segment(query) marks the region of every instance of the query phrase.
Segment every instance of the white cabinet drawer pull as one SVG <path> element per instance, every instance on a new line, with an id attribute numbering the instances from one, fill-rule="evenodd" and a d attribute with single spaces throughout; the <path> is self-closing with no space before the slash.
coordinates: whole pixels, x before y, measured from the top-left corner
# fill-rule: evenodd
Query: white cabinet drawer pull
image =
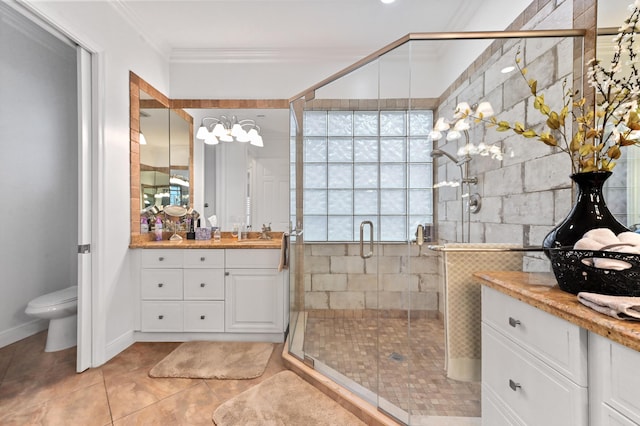
<path id="1" fill-rule="evenodd" d="M 163 315 L 159 315 L 158 318 L 160 320 L 161 320 L 165 317 Z"/>
<path id="2" fill-rule="evenodd" d="M 165 258 L 163 257 L 159 257 L 158 260 L 159 261 L 161 262 L 164 261 Z"/>
<path id="3" fill-rule="evenodd" d="M 202 288 L 206 287 L 205 286 L 205 283 L 201 283 L 200 286 Z"/>
<path id="4" fill-rule="evenodd" d="M 205 318 L 205 315 L 201 315 L 200 318 L 202 320 L 206 319 Z"/>
<path id="5" fill-rule="evenodd" d="M 509 325 L 515 328 L 516 326 L 521 324 L 520 320 L 517 320 L 511 317 L 509 317 Z"/>
<path id="6" fill-rule="evenodd" d="M 520 383 L 514 382 L 514 381 L 510 379 L 509 381 L 509 385 L 510 387 L 513 391 L 517 391 L 517 389 L 521 388 L 521 387 Z"/>
<path id="7" fill-rule="evenodd" d="M 165 285 L 162 283 L 158 283 L 158 287 L 161 288 Z"/>

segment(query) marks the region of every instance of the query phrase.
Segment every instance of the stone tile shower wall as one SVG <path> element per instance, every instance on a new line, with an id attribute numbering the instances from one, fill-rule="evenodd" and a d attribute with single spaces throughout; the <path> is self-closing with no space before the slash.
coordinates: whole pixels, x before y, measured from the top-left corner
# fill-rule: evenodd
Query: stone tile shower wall
<path id="1" fill-rule="evenodd" d="M 501 162 L 487 157 L 474 156 L 470 164 L 470 176 L 478 176 L 479 184 L 471 187 L 470 192 L 481 194 L 482 207 L 479 213 L 471 216 L 470 242 L 505 243 L 540 246 L 544 237 L 568 212 L 572 203 L 571 174 L 570 161 L 565 153 L 558 153 L 535 139 L 527 139 L 509 132 L 502 133 L 477 124 L 470 129 L 471 143 L 499 144 L 506 154 Z M 542 115 L 534 109 L 528 86 L 519 73 L 503 74 L 499 71 L 508 65 L 513 65 L 517 49 L 521 47 L 523 60 L 528 70 L 528 78 L 538 79 L 538 92 L 544 92 L 546 102 L 553 106 L 562 105 L 562 82 L 566 77 L 570 86 L 573 80 L 575 48 L 582 48 L 582 39 L 552 38 L 496 41 L 443 95 L 435 117 L 451 117 L 455 106 L 462 101 L 472 104 L 485 100 L 490 102 L 500 119 L 525 122 L 528 127 L 538 127 L 544 123 Z M 572 28 L 578 19 L 583 20 L 595 11 L 585 6 L 586 1 L 536 1 L 515 24 L 523 24 L 511 29 L 547 29 Z M 458 188 L 439 188 L 437 202 L 438 234 L 441 241 L 459 241 L 461 208 Z M 524 257 L 523 268 L 529 271 L 549 271 L 549 264 L 544 255 L 534 253 Z M 436 173 L 436 182 L 459 178 L 458 166 L 440 160 Z M 461 140 L 445 143 L 438 147 L 455 153 L 466 141 Z"/>
<path id="2" fill-rule="evenodd" d="M 314 244 L 305 245 L 305 309 L 310 310 L 337 310 L 350 312 L 365 310 L 405 311 L 438 311 L 438 256 L 424 246 L 420 248 L 413 244 L 409 249 L 406 244 L 379 244 L 373 257 L 365 260 L 361 258 L 359 244 Z"/>

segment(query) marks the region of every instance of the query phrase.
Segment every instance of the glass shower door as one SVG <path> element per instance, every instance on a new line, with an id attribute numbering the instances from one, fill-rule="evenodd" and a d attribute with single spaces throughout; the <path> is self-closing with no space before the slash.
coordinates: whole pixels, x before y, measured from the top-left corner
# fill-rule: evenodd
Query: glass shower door
<path id="1" fill-rule="evenodd" d="M 417 127 L 430 128 L 431 111 L 413 111 L 409 97 L 410 75 L 408 69 L 409 49 L 406 45 L 387 58 L 373 61 L 346 74 L 334 82 L 306 94 L 292 103 L 292 223 L 297 231 L 304 230 L 292 243 L 296 271 L 291 275 L 297 319 L 292 324 L 292 352 L 322 373 L 380 409 L 407 423 L 410 409 L 408 376 L 410 358 L 409 321 L 412 299 L 407 271 L 415 248 L 411 243 L 417 224 L 427 222 L 423 207 L 427 205 L 431 182 L 431 163 L 409 163 L 412 156 L 423 157 L 430 162 L 427 132 L 422 130 L 421 138 L 410 137 Z"/>

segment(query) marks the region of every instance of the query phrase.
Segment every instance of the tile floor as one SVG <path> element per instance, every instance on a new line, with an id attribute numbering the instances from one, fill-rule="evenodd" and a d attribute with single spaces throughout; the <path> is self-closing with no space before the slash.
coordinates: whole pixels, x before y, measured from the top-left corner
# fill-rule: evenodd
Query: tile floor
<path id="1" fill-rule="evenodd" d="M 217 406 L 252 386 L 285 369 L 282 359 L 283 344 L 276 345 L 265 372 L 260 378 L 247 380 L 153 379 L 146 374 L 153 366 L 176 347 L 180 343 L 136 343 L 101 367 L 88 370 L 80 374 L 75 373 L 76 348 L 52 353 L 43 352 L 46 336 L 43 332 L 0 349 L 0 425 L 118 425 L 212 425 L 211 415 Z"/>
<path id="2" fill-rule="evenodd" d="M 446 378 L 444 366 L 444 327 L 443 320 L 431 317 L 413 318 L 409 324 L 408 318 L 386 317 L 378 320 L 376 316 L 366 315 L 360 318 L 332 317 L 311 311 L 308 316 L 304 343 L 305 353 L 316 359 L 406 411 L 418 416 L 480 417 L 481 408 L 480 395 L 481 386 L 479 382 L 462 382 Z M 378 363 L 378 350 L 381 355 Z"/>

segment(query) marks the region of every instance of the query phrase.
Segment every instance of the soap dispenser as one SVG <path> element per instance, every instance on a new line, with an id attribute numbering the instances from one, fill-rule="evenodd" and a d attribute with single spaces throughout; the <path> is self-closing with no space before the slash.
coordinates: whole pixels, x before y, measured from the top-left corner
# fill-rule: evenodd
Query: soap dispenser
<path id="1" fill-rule="evenodd" d="M 141 219 L 140 232 L 141 234 L 145 234 L 149 232 L 149 226 L 147 217 L 143 216 Z"/>
<path id="2" fill-rule="evenodd" d="M 158 241 L 162 241 L 163 226 L 161 217 L 159 215 L 156 220 L 154 231 L 155 235 L 155 240 Z"/>

